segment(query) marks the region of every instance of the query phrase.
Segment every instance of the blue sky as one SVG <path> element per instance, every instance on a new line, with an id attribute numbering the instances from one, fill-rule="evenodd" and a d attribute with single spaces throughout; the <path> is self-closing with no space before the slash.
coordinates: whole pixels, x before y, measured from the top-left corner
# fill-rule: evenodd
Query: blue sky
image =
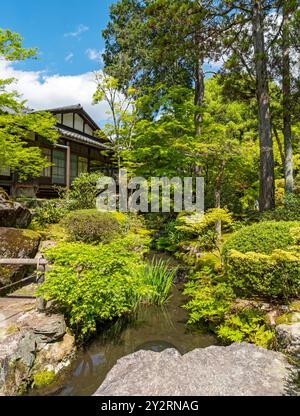
<path id="1" fill-rule="evenodd" d="M 21 34 L 24 39 L 24 45 L 28 47 L 37 47 L 39 52 L 38 59 L 13 64 L 0 62 L 0 78 L 15 76 L 19 81 L 16 87 L 28 101 L 28 105 L 37 109 L 50 108 L 61 105 L 81 103 L 101 125 L 106 119 L 105 105 L 91 106 L 92 94 L 94 89 L 93 78 L 93 71 L 101 69 L 100 55 L 104 47 L 101 31 L 105 28 L 109 18 L 109 6 L 115 1 L 111 0 L 52 0 L 48 1 L 36 0 L 6 0 L 1 2 L 0 27 L 10 29 Z"/>
<path id="2" fill-rule="evenodd" d="M 53 0 L 49 1 L 33 0 L 6 0 L 1 3 L 0 27 L 10 29 L 19 33 L 24 37 L 25 45 L 37 47 L 39 51 L 39 61 L 28 61 L 19 65 L 21 69 L 40 70 L 45 70 L 51 73 L 58 73 L 62 75 L 72 75 L 94 70 L 100 68 L 96 59 L 96 53 L 104 49 L 104 43 L 100 31 L 106 27 L 109 15 L 109 7 L 113 0 Z"/>
<path id="3" fill-rule="evenodd" d="M 0 78 L 15 78 L 19 81 L 14 86 L 23 96 L 27 101 L 27 106 L 37 110 L 69 105 L 81 104 L 101 126 L 109 120 L 106 103 L 101 103 L 95 106 L 92 105 L 92 96 L 96 89 L 94 71 L 101 70 L 101 53 L 104 48 L 104 42 L 100 33 L 106 26 L 109 19 L 109 7 L 115 0 L 1 0 L 0 27 L 10 29 L 21 34 L 24 39 L 24 46 L 38 48 L 38 59 L 17 63 L 12 63 L 0 60 Z"/>

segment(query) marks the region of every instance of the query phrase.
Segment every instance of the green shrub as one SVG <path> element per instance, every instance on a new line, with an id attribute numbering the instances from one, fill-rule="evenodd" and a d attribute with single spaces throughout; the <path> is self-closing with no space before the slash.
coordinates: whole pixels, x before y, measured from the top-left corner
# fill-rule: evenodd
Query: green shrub
<path id="1" fill-rule="evenodd" d="M 147 296 L 148 288 L 143 285 L 140 279 L 140 271 L 144 266 L 142 255 L 146 249 L 142 240 L 134 235 L 131 235 L 108 244 L 90 245 L 82 243 L 61 243 L 47 251 L 45 256 L 53 262 L 51 270 L 46 273 L 46 278 L 38 293 L 48 300 L 54 300 L 64 314 L 70 326 L 81 340 L 88 337 L 96 332 L 97 323 L 103 323 L 125 315 L 131 312 L 142 297 Z"/>
<path id="2" fill-rule="evenodd" d="M 189 311 L 189 317 L 188 324 L 195 324 L 203 322 L 215 324 L 220 323 L 226 314 L 230 309 L 235 296 L 233 291 L 229 285 L 223 282 L 219 282 L 216 278 L 216 276 L 211 269 L 206 267 L 200 272 L 196 273 L 186 285 L 183 294 L 193 298 L 183 307 Z"/>
<path id="3" fill-rule="evenodd" d="M 91 173 L 83 173 L 72 182 L 72 188 L 66 193 L 64 199 L 69 211 L 70 210 L 93 209 L 96 207 L 97 187 L 97 181 L 104 175 L 99 172 L 93 172 Z"/>
<path id="4" fill-rule="evenodd" d="M 65 216 L 67 211 L 62 201 L 50 200 L 45 200 L 47 201 L 43 201 L 42 206 L 37 209 L 34 218 L 34 222 L 38 224 L 40 226 L 45 226 L 51 224 L 55 224 L 59 223 L 64 216 Z"/>
<path id="5" fill-rule="evenodd" d="M 265 212 L 261 216 L 262 221 L 300 221 L 300 196 L 292 194 L 284 197 L 284 206 L 278 208 L 274 210 Z"/>
<path id="6" fill-rule="evenodd" d="M 177 219 L 172 219 L 164 224 L 159 236 L 156 240 L 156 247 L 158 250 L 162 250 L 171 252 L 175 252 L 178 248 L 180 242 L 190 237 L 190 233 L 178 230 L 180 223 Z"/>
<path id="7" fill-rule="evenodd" d="M 222 252 L 223 257 L 226 257 L 230 250 L 236 250 L 242 253 L 253 252 L 267 254 L 271 254 L 274 249 L 280 249 L 284 250 L 293 244 L 293 238 L 290 231 L 292 229 L 300 226 L 300 222 L 286 222 L 283 221 L 279 222 L 262 222 L 241 229 L 230 237 L 223 245 Z"/>
<path id="8" fill-rule="evenodd" d="M 178 220 L 182 224 L 177 226 L 177 229 L 182 232 L 189 233 L 189 235 L 194 235 L 194 239 L 180 242 L 179 246 L 182 252 L 179 256 L 185 262 L 190 265 L 196 265 L 200 257 L 208 252 L 214 252 L 219 258 L 221 260 L 220 250 L 222 239 L 216 229 L 216 223 L 220 222 L 223 228 L 231 228 L 233 222 L 231 213 L 226 209 L 212 209 L 207 211 L 204 215 L 198 213 L 194 213 L 191 215 L 185 215 L 179 216 Z"/>
<path id="9" fill-rule="evenodd" d="M 234 342 L 246 342 L 253 343 L 264 348 L 268 348 L 272 347 L 274 337 L 274 333 L 268 326 L 264 315 L 259 311 L 251 309 L 244 309 L 236 315 L 231 315 L 217 328 L 216 333 L 221 340 L 227 344 Z"/>
<path id="10" fill-rule="evenodd" d="M 69 234 L 72 240 L 85 242 L 88 243 L 95 243 L 102 242 L 106 243 L 111 241 L 121 233 L 122 229 L 121 225 L 115 215 L 108 212 L 102 212 L 94 210 L 82 210 L 80 211 L 76 211 L 68 214 L 62 223 Z"/>
<path id="11" fill-rule="evenodd" d="M 300 254 L 296 252 L 291 252 L 280 250 L 276 250 L 270 255 L 251 252 L 245 254 L 231 249 L 226 258 L 226 264 L 225 268 L 227 276 L 228 282 L 234 289 L 239 294 L 243 296 L 261 296 L 273 299 L 289 299 L 300 295 Z"/>
<path id="12" fill-rule="evenodd" d="M 169 297 L 171 288 L 172 287 L 177 270 L 177 268 L 171 268 L 168 262 L 166 262 L 161 259 L 158 260 L 154 258 L 151 263 L 146 264 L 144 268 L 141 271 L 141 280 L 144 285 L 149 287 L 149 292 L 145 298 L 148 302 L 152 304 L 156 304 L 160 305 L 166 302 Z"/>

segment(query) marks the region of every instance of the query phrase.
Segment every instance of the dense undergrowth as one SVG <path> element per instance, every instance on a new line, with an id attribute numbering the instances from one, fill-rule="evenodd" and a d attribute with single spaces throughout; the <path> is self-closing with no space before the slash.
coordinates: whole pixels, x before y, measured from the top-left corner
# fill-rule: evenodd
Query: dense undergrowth
<path id="1" fill-rule="evenodd" d="M 266 214 L 253 213 L 238 219 L 226 209 L 210 209 L 202 216 L 182 213 L 177 216 L 171 215 L 149 214 L 145 216 L 128 214 L 101 212 L 91 209 L 83 209 L 96 198 L 91 185 L 92 194 L 84 193 L 78 201 L 74 196 L 81 190 L 81 183 L 79 179 L 71 195 L 65 195 L 62 201 L 48 203 L 37 213 L 36 224 L 43 224 L 45 218 L 51 214 L 54 204 L 62 215 L 54 214 L 47 224 L 60 222 L 56 234 L 60 243 L 45 254 L 54 263 L 40 291 L 45 298 L 54 300 L 68 320 L 70 326 L 81 340 L 89 339 L 104 322 L 115 322 L 118 318 L 130 315 L 140 303 L 162 304 L 168 300 L 177 269 L 160 260 L 146 261 L 145 254 L 151 249 L 168 252 L 182 264 L 189 277 L 183 293 L 190 299 L 184 306 L 189 315 L 188 324 L 196 326 L 204 324 L 217 335 L 224 344 L 234 342 L 247 341 L 269 348 L 273 348 L 274 332 L 264 312 L 258 307 L 248 305 L 238 306 L 240 299 L 256 302 L 268 302 L 272 305 L 287 304 L 300 296 L 300 230 L 299 205 L 294 201 L 287 206 Z M 217 232 L 216 223 L 222 223 L 222 236 Z M 89 183 L 89 178 L 84 174 L 83 183 Z"/>

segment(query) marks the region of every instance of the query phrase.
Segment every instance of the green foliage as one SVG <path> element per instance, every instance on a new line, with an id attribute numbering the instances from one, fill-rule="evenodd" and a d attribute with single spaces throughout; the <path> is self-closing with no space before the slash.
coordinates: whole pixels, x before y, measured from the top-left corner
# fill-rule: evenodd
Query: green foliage
<path id="1" fill-rule="evenodd" d="M 217 221 L 221 221 L 225 226 L 231 226 L 233 222 L 231 214 L 225 209 L 217 208 L 208 210 L 204 215 L 198 213 L 190 215 L 180 217 L 180 220 L 184 225 L 178 227 L 178 229 L 189 232 L 197 234 L 201 234 L 205 230 L 214 228 Z"/>
<path id="2" fill-rule="evenodd" d="M 203 252 L 197 259 L 195 263 L 197 269 L 201 269 L 204 267 L 208 267 L 212 270 L 217 271 L 221 269 L 221 266 L 220 257 L 218 252 Z"/>
<path id="3" fill-rule="evenodd" d="M 171 219 L 171 220 L 162 225 L 162 229 L 159 236 L 155 241 L 155 245 L 158 250 L 162 250 L 170 252 L 176 252 L 181 241 L 186 240 L 190 235 L 190 233 L 179 230 L 178 227 L 181 223 L 176 219 Z"/>
<path id="4" fill-rule="evenodd" d="M 64 206 L 63 202 L 52 200 L 45 200 L 39 208 L 37 208 L 36 213 L 34 217 L 34 222 L 43 227 L 49 224 L 56 224 L 60 222 L 67 212 L 66 208 Z"/>
<path id="5" fill-rule="evenodd" d="M 45 138 L 51 143 L 54 143 L 58 137 L 57 132 L 52 128 L 56 123 L 56 119 L 50 114 L 44 112 L 36 113 L 30 113 L 24 108 L 25 103 L 20 100 L 19 94 L 15 91 L 7 91 L 16 80 L 12 79 L 0 79 L 0 146 L 1 150 L 0 157 L 0 166 L 8 167 L 14 172 L 18 173 L 19 180 L 24 180 L 30 176 L 39 176 L 42 169 L 50 165 L 43 156 L 40 149 L 36 147 L 31 139 L 37 134 Z M 17 60 L 21 60 L 35 56 L 36 51 L 33 49 L 26 49 L 22 47 L 22 39 L 19 35 L 8 30 L 0 29 L 0 59 L 4 59 L 12 61 Z M 26 139 L 29 141 L 30 145 L 27 145 Z"/>
<path id="6" fill-rule="evenodd" d="M 300 257 L 299 253 L 280 250 L 274 250 L 270 255 L 252 252 L 242 253 L 232 249 L 227 255 L 226 262 L 226 271 L 228 282 L 238 293 L 244 296 L 261 296 L 276 300 L 287 300 L 300 295 Z"/>
<path id="7" fill-rule="evenodd" d="M 36 56 L 36 49 L 30 48 L 26 50 L 23 46 L 23 39 L 20 35 L 9 30 L 0 28 L 0 55 L 5 56 L 6 59 L 10 61 L 23 60 L 27 58 L 31 58 Z"/>
<path id="8" fill-rule="evenodd" d="M 300 240 L 299 233 L 300 222 L 263 222 L 243 228 L 237 232 L 224 244 L 222 253 L 224 258 L 225 270 L 228 281 L 239 295 L 246 296 L 260 296 L 272 299 L 277 301 L 281 299 L 287 300 L 300 294 L 300 265 L 299 244 Z"/>
<path id="9" fill-rule="evenodd" d="M 194 105 L 191 100 L 190 93 L 187 89 L 180 87 L 171 87 L 165 96 L 161 98 L 157 106 L 160 110 L 160 117 L 154 120 L 150 120 L 143 117 L 136 122 L 134 133 L 131 142 L 131 147 L 122 154 L 127 168 L 134 172 L 135 176 L 142 176 L 148 179 L 152 176 L 162 177 L 166 176 L 170 178 L 177 176 L 183 177 L 191 175 L 191 167 L 196 161 L 196 156 L 192 151 L 195 141 L 194 135 L 193 116 Z M 145 102 L 152 100 L 152 96 L 156 92 L 151 90 L 145 95 L 135 104 L 142 115 Z M 159 85 L 154 90 L 158 90 L 163 86 Z M 189 98 L 185 98 L 188 94 Z"/>
<path id="10" fill-rule="evenodd" d="M 145 299 L 147 301 L 152 304 L 156 304 L 160 305 L 164 303 L 168 300 L 170 293 L 171 288 L 173 284 L 177 269 L 173 267 L 171 268 L 168 262 L 166 262 L 161 259 L 157 260 L 158 259 L 153 258 L 151 263 L 146 264 L 145 266 L 141 271 L 141 280 L 143 284 L 149 288 L 149 292 Z"/>
<path id="11" fill-rule="evenodd" d="M 80 210 L 69 213 L 64 219 L 62 223 L 72 239 L 75 241 L 80 241 L 88 243 L 109 242 L 120 234 L 122 230 L 120 225 L 114 214 L 107 212 L 102 212 L 95 210 Z"/>
<path id="12" fill-rule="evenodd" d="M 232 235 L 223 245 L 222 254 L 225 259 L 230 250 L 236 250 L 242 253 L 253 252 L 267 254 L 271 254 L 274 249 L 286 249 L 293 244 L 293 239 L 290 230 L 300 225 L 299 222 L 286 222 L 282 221 L 280 222 L 261 222 L 241 229 Z"/>
<path id="13" fill-rule="evenodd" d="M 231 315 L 217 328 L 216 332 L 219 338 L 225 343 L 240 342 L 248 342 L 253 343 L 264 348 L 271 348 L 274 341 L 274 334 L 272 330 L 268 328 L 264 315 L 259 311 L 252 309 L 244 309 L 236 315 Z"/>
<path id="14" fill-rule="evenodd" d="M 261 216 L 262 221 L 300 221 L 300 196 L 291 194 L 284 198 L 284 205 L 274 210 L 265 212 Z"/>
<path id="15" fill-rule="evenodd" d="M 184 295 L 190 296 L 192 299 L 183 307 L 189 311 L 189 317 L 188 324 L 196 324 L 202 321 L 207 323 L 218 324 L 223 320 L 225 315 L 230 309 L 233 300 L 235 296 L 233 291 L 230 286 L 226 283 L 218 281 L 214 273 L 210 268 L 206 267 L 200 272 L 197 272 L 185 286 Z"/>
<path id="16" fill-rule="evenodd" d="M 0 156 L 0 165 L 9 167 L 12 171 L 18 173 L 19 180 L 24 180 L 30 176 L 39 176 L 42 169 L 49 166 L 47 160 L 43 157 L 40 149 L 34 145 L 34 142 L 30 142 L 35 133 L 46 138 L 50 144 L 55 142 L 58 137 L 57 132 L 52 128 L 55 124 L 56 120 L 52 115 L 45 113 L 37 113 L 31 114 L 21 113 L 9 114 L 1 110 L 3 101 L 2 99 L 4 94 L 1 93 L 1 84 L 0 86 L 0 147 L 2 150 Z M 25 139 L 29 139 L 29 147 Z"/>
<path id="17" fill-rule="evenodd" d="M 188 324 L 197 324 L 206 323 L 217 335 L 224 343 L 241 342 L 249 342 L 267 348 L 272 347 L 274 337 L 273 333 L 266 323 L 266 320 L 262 312 L 252 309 L 244 309 L 238 312 L 234 312 L 234 304 L 235 294 L 231 285 L 232 282 L 227 280 L 223 281 L 209 268 L 205 267 L 202 271 L 197 273 L 190 282 L 186 284 L 184 294 L 190 296 L 191 300 L 184 306 L 189 312 Z"/>
<path id="18" fill-rule="evenodd" d="M 87 245 L 83 243 L 60 243 L 55 247 L 47 250 L 46 255 L 53 263 L 51 270 L 46 273 L 46 278 L 38 293 L 48 300 L 55 300 L 57 304 L 65 315 L 70 326 L 81 340 L 95 334 L 98 324 L 113 320 L 129 313 L 135 308 L 141 297 L 146 296 L 148 289 L 141 284 L 139 271 L 143 268 L 142 256 L 145 250 L 144 239 L 131 235 L 108 244 L 100 244 L 96 246 Z"/>
<path id="19" fill-rule="evenodd" d="M 114 150 L 113 158 L 115 156 L 117 160 L 118 166 L 120 169 L 120 156 L 123 150 L 131 148 L 131 141 L 135 123 L 136 121 L 136 105 L 134 97 L 138 92 L 132 87 L 127 88 L 126 91 L 120 89 L 119 81 L 113 77 L 106 74 L 102 71 L 96 74 L 97 89 L 93 97 L 93 105 L 103 101 L 108 105 L 109 111 L 107 112 L 112 122 L 104 125 L 99 133 L 102 137 L 109 138 L 110 145 Z"/>
<path id="20" fill-rule="evenodd" d="M 100 172 L 93 172 L 91 173 L 83 173 L 72 182 L 72 187 L 64 196 L 65 203 L 68 210 L 93 209 L 96 207 L 97 187 L 97 181 L 104 175 Z"/>
<path id="21" fill-rule="evenodd" d="M 179 256 L 189 263 L 196 263 L 198 259 L 207 254 L 207 252 L 214 252 L 216 256 L 216 261 L 220 255 L 220 249 L 221 241 L 216 229 L 216 223 L 220 220 L 224 228 L 231 227 L 233 223 L 232 216 L 226 209 L 215 208 L 207 211 L 205 214 L 194 213 L 190 215 L 178 216 L 178 222 L 182 225 L 178 225 L 176 228 L 183 233 L 190 235 L 190 239 L 179 243 L 180 248 L 187 254 L 180 254 Z"/>

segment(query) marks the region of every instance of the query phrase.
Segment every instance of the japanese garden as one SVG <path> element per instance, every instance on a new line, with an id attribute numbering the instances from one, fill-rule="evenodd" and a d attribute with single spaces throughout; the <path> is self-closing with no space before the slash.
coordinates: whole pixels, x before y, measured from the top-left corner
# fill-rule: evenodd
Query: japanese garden
<path id="1" fill-rule="evenodd" d="M 106 2 L 107 20 L 98 27 L 104 47 L 92 75 L 93 92 L 88 95 L 89 104 L 59 100 L 35 109 L 18 87 L 18 76 L 8 77 L 1 68 L 16 68 L 41 58 L 35 44 L 29 45 L 25 35 L 0 20 L 0 396 L 300 396 L 300 4 L 298 0 L 117 0 Z M 109 177 L 116 183 L 114 204 L 108 209 L 99 209 L 100 182 Z M 64 42 L 77 39 L 75 49 L 89 27 L 80 25 L 78 32 L 65 33 Z M 126 208 L 119 172 L 126 172 L 126 199 L 136 202 L 134 210 Z M 191 210 L 201 177 L 203 211 Z M 188 178 L 193 194 L 188 203 L 180 199 Z M 153 204 L 153 178 L 160 178 L 157 199 Z M 105 120 L 95 113 L 102 107 L 107 111 Z M 143 195 L 141 182 L 150 190 Z"/>

